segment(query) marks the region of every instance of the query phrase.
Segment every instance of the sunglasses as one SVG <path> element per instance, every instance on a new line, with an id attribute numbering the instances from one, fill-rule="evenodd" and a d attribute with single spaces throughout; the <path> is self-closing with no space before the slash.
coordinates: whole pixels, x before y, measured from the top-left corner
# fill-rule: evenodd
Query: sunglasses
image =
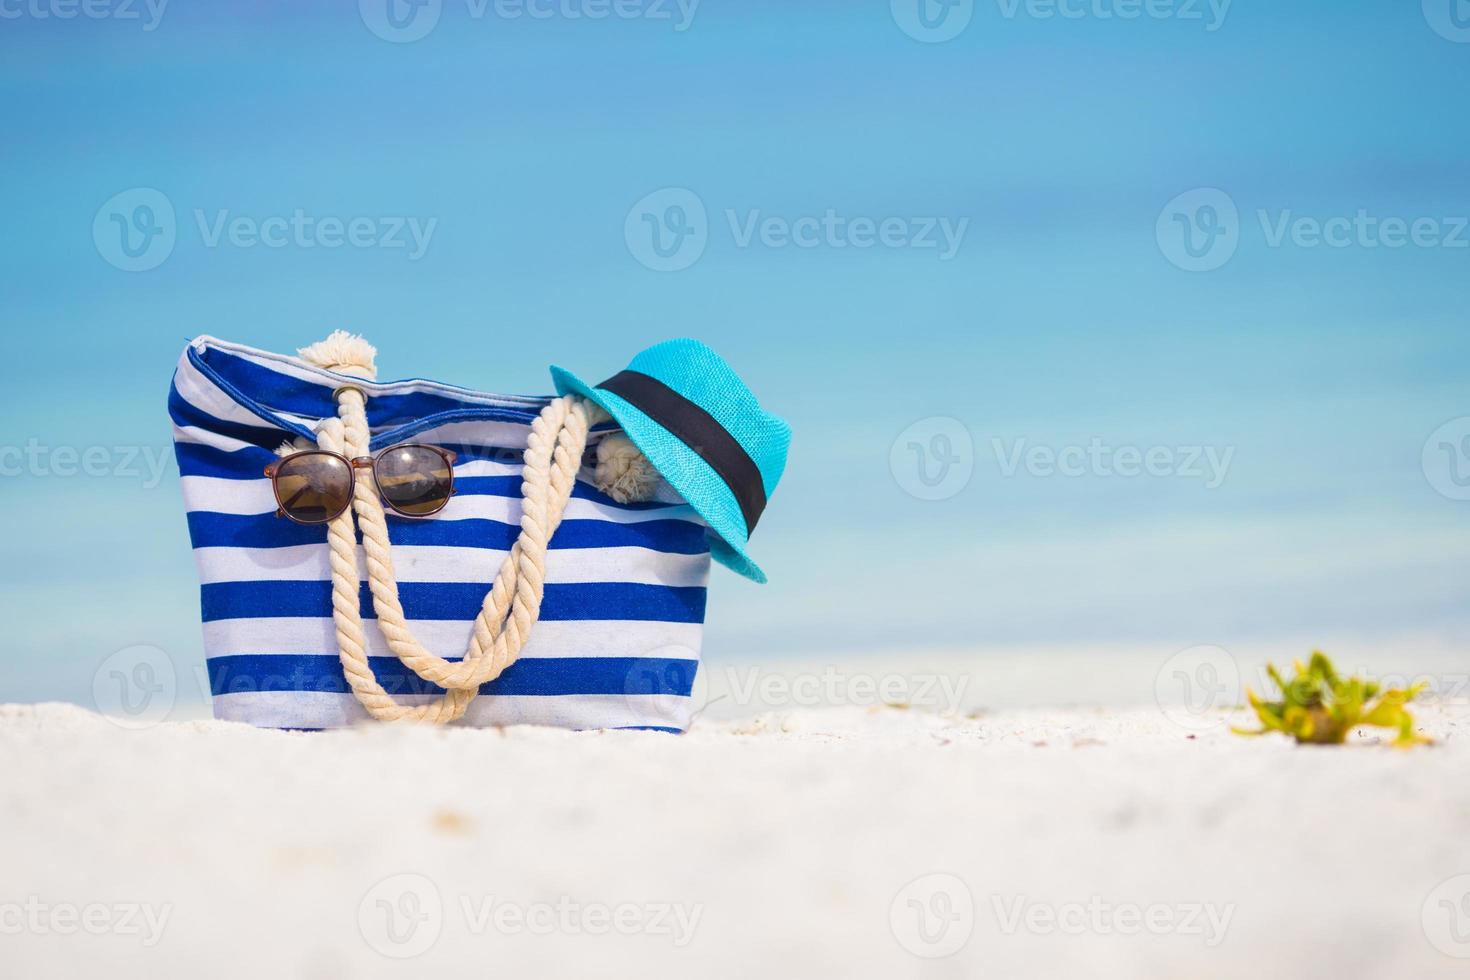
<path id="1" fill-rule="evenodd" d="M 322 450 L 307 450 L 279 458 L 264 469 L 271 481 L 278 506 L 277 515 L 301 524 L 322 524 L 330 521 L 348 509 L 354 496 L 357 468 L 371 468 L 376 487 L 384 503 L 398 514 L 411 517 L 428 517 L 444 509 L 453 493 L 453 465 L 457 458 L 454 452 L 429 445 L 407 444 L 385 448 L 374 456 L 351 459 L 339 453 Z"/>

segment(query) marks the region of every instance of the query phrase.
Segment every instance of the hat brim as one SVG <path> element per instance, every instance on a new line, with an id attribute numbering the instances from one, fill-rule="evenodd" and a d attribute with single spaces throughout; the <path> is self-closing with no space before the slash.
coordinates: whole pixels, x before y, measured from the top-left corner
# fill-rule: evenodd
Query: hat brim
<path id="1" fill-rule="evenodd" d="M 724 481 L 706 461 L 644 412 L 622 398 L 608 391 L 592 387 L 564 368 L 551 366 L 551 375 L 559 395 L 575 394 L 600 406 L 613 418 L 669 485 L 704 519 L 710 530 L 711 557 L 749 580 L 764 584 L 767 576 L 746 552 L 748 536 L 744 518 L 736 498 Z"/>

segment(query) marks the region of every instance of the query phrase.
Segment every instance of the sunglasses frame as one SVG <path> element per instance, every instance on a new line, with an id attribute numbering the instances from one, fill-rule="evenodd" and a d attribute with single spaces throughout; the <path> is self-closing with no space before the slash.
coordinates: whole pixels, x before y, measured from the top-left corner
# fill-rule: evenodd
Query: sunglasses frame
<path id="1" fill-rule="evenodd" d="M 302 450 L 276 459 L 264 468 L 264 475 L 271 479 L 273 493 L 278 505 L 276 516 L 306 526 L 319 526 L 330 522 L 349 509 L 355 496 L 357 469 L 366 468 L 372 470 L 373 484 L 384 505 L 398 515 L 407 518 L 426 518 L 436 515 L 448 505 L 450 498 L 456 494 L 453 469 L 458 457 L 454 451 L 427 444 L 408 443 L 389 446 L 370 456 L 351 458 L 337 452 L 319 449 Z M 323 455 L 337 458 L 347 465 L 349 478 L 346 502 L 342 508 L 320 521 L 303 521 L 289 513 L 282 503 L 278 479 L 281 466 L 292 459 L 307 455 Z M 449 491 L 442 502 L 432 511 L 409 514 L 401 510 L 386 497 L 377 481 L 376 463 L 387 452 L 410 448 L 428 450 L 440 456 L 449 467 Z"/>

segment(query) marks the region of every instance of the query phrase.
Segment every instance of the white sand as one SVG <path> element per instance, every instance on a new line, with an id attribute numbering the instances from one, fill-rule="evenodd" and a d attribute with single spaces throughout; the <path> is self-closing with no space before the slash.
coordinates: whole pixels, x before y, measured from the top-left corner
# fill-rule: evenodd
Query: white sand
<path id="1" fill-rule="evenodd" d="M 965 720 L 894 709 L 824 709 L 702 725 L 684 738 L 649 733 L 369 730 L 293 736 L 214 722 L 172 723 L 133 733 L 72 705 L 0 707 L 0 931 L 0 974 L 17 977 L 255 977 L 504 976 L 1465 977 L 1470 953 L 1470 878 L 1440 884 L 1470 870 L 1470 712 L 1436 707 L 1420 713 L 1438 748 L 1401 752 L 1379 743 L 1318 750 L 1208 730 L 1192 738 L 1156 710 L 1012 712 Z"/>

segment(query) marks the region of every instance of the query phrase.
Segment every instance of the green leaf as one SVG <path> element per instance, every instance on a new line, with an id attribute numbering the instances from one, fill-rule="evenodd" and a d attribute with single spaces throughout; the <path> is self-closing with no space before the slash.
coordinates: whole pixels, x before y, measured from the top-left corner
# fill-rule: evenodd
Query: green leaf
<path id="1" fill-rule="evenodd" d="M 1396 735 L 1392 744 L 1403 747 L 1432 743 L 1432 739 L 1416 733 L 1412 716 L 1404 707 L 1428 686 L 1424 681 L 1405 689 L 1383 690 L 1378 681 L 1354 676 L 1343 678 L 1324 652 L 1314 650 L 1306 666 L 1299 659 L 1293 663 L 1294 673 L 1289 682 L 1271 663 L 1266 666 L 1267 674 L 1281 693 L 1281 701 L 1267 701 L 1248 688 L 1247 699 L 1262 726 L 1260 730 L 1231 729 L 1235 734 L 1255 736 L 1275 731 L 1292 736 L 1299 743 L 1342 744 L 1352 730 L 1363 725 L 1395 729 Z"/>

